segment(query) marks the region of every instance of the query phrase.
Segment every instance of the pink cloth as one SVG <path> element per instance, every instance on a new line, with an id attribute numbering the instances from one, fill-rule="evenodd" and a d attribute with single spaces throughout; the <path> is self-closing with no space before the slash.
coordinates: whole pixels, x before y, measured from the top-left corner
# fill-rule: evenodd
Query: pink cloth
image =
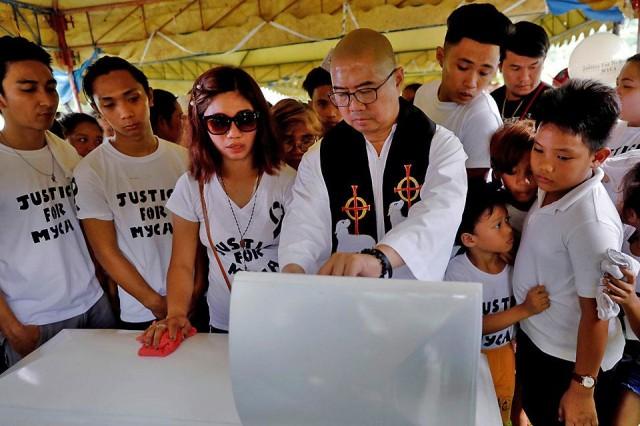
<path id="1" fill-rule="evenodd" d="M 193 327 L 188 332 L 185 338 L 179 331 L 174 341 L 170 339 L 168 330 L 165 330 L 160 339 L 158 347 L 156 348 L 152 346 L 145 346 L 143 342 L 143 335 L 138 336 L 136 340 L 143 343 L 143 346 L 139 349 L 138 354 L 140 356 L 144 356 L 165 357 L 174 352 L 186 337 L 190 337 L 196 334 L 197 330 Z"/>

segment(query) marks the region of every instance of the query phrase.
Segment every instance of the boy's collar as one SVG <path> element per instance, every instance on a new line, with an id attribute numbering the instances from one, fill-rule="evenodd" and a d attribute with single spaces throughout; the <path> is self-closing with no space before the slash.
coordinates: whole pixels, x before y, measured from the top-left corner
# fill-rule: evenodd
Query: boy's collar
<path id="1" fill-rule="evenodd" d="M 538 191 L 538 196 L 536 203 L 538 209 L 543 210 L 550 214 L 553 214 L 557 211 L 565 211 L 588 192 L 589 192 L 597 185 L 601 183 L 604 173 L 600 167 L 593 170 L 593 175 L 588 179 L 581 183 L 559 199 L 543 207 L 542 205 L 546 192 L 540 189 Z"/>

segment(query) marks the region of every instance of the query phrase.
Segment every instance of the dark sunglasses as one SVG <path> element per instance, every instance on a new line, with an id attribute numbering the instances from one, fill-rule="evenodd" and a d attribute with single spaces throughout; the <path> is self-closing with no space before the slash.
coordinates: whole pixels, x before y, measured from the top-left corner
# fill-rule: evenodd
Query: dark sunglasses
<path id="1" fill-rule="evenodd" d="M 234 117 L 230 117 L 225 114 L 217 113 L 212 115 L 204 116 L 202 118 L 206 125 L 209 132 L 214 135 L 220 135 L 228 133 L 231 127 L 233 121 L 241 132 L 250 132 L 256 130 L 258 122 L 259 112 L 247 110 L 244 110 L 237 113 Z"/>

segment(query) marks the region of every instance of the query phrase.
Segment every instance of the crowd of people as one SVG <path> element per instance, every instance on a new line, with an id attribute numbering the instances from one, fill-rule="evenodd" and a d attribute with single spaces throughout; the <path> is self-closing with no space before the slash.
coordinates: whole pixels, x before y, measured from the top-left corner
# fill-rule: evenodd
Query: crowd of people
<path id="1" fill-rule="evenodd" d="M 483 289 L 482 349 L 491 372 L 504 425 L 636 425 L 640 423 L 640 312 L 633 266 L 640 257 L 640 144 L 640 55 L 631 56 L 622 69 L 615 90 L 595 81 L 573 80 L 555 89 L 540 80 L 550 40 L 543 28 L 528 22 L 513 23 L 489 4 L 469 4 L 456 9 L 448 18 L 445 38 L 435 55 L 442 68 L 442 78 L 423 85 L 407 85 L 388 38 L 372 29 L 356 29 L 336 43 L 327 69 L 315 67 L 302 83 L 310 102 L 286 99 L 269 106 L 255 80 L 240 67 L 213 67 L 194 80 L 185 112 L 172 93 L 152 88 L 145 74 L 120 57 L 104 56 L 88 67 L 81 86 L 94 114 L 71 113 L 61 118 L 61 138 L 51 132 L 59 102 L 48 52 L 22 37 L 0 37 L 0 112 L 6 123 L 0 133 L 0 214 L 4 231 L 0 240 L 0 355 L 8 368 L 65 328 L 117 328 L 143 331 L 145 345 L 157 345 L 163 333 L 187 335 L 194 324 L 200 332 L 225 333 L 229 331 L 229 307 L 234 275 L 240 271 L 480 282 Z M 602 262 L 614 252 L 626 260 L 619 275 L 602 271 Z M 499 69 L 505 84 L 490 93 L 487 89 Z"/>

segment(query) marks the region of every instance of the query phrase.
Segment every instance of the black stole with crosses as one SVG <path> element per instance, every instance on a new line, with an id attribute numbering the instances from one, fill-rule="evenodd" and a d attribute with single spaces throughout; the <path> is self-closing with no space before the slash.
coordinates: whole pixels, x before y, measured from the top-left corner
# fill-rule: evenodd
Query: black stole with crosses
<path id="1" fill-rule="evenodd" d="M 429 162 L 430 145 L 437 126 L 419 109 L 400 97 L 400 108 L 395 131 L 387 159 L 383 179 L 383 198 L 384 206 L 375 206 L 365 141 L 363 135 L 343 121 L 326 134 L 320 145 L 321 169 L 328 192 L 330 203 L 332 230 L 332 252 L 336 251 L 338 244 L 335 232 L 337 223 L 346 219 L 350 220 L 349 233 L 355 235 L 368 235 L 377 240 L 376 208 L 380 207 L 384 209 L 385 233 L 393 227 L 389 213 L 390 203 L 403 200 L 402 215 L 406 218 L 410 207 L 420 201 L 420 189 L 423 184 Z"/>

